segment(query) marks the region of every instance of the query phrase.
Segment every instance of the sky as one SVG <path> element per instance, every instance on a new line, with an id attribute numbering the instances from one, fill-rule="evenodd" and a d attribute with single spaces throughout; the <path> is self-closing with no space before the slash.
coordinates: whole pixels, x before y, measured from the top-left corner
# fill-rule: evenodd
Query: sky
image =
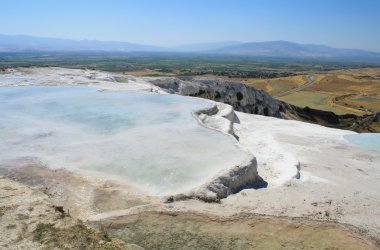
<path id="1" fill-rule="evenodd" d="M 34 36 L 79 39 L 91 39 L 107 41 L 125 41 L 151 45 L 168 46 L 174 46 L 182 44 L 229 41 L 253 42 L 283 40 L 301 43 L 322 44 L 340 48 L 355 48 L 380 52 L 380 0 L 375 0 L 0 0 L 0 34 L 13 35 L 30 35 Z"/>

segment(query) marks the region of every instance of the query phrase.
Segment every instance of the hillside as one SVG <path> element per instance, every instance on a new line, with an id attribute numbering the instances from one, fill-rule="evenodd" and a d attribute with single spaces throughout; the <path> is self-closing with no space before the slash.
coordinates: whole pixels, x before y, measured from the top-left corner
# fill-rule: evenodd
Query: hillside
<path id="1" fill-rule="evenodd" d="M 0 52 L 65 52 L 69 51 L 80 52 L 93 52 L 97 51 L 110 52 L 148 52 L 179 53 L 197 53 L 207 55 L 239 56 L 250 57 L 257 57 L 311 59 L 334 60 L 342 61 L 346 62 L 347 60 L 367 62 L 380 62 L 380 53 L 354 49 L 345 49 L 335 48 L 323 45 L 302 44 L 285 41 L 253 42 L 247 43 L 243 43 L 235 41 L 227 41 L 211 43 L 206 43 L 188 44 L 169 47 L 163 47 L 126 42 L 112 41 L 84 40 L 77 40 L 57 38 L 45 38 L 21 35 L 14 36 L 4 35 L 0 35 Z"/>
<path id="2" fill-rule="evenodd" d="M 225 55 L 239 55 L 246 56 L 269 57 L 299 58 L 361 58 L 376 59 L 380 60 L 380 53 L 354 49 L 340 49 L 322 45 L 301 44 L 284 41 L 272 41 L 268 42 L 245 43 L 221 48 L 212 52 Z"/>

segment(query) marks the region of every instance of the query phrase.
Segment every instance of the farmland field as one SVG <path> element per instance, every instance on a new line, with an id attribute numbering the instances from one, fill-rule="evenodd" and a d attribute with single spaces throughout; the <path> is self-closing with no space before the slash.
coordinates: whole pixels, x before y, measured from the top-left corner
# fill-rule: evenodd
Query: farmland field
<path id="1" fill-rule="evenodd" d="M 359 69 L 342 70 L 327 72 L 319 72 L 313 73 L 315 81 L 315 83 L 302 90 L 278 98 L 279 99 L 301 107 L 307 106 L 313 108 L 332 111 L 338 114 L 351 113 L 361 115 L 367 113 L 376 112 L 380 112 L 380 68 L 365 68 Z M 266 91 L 273 95 L 277 95 L 284 92 L 302 85 L 302 78 L 305 84 L 307 80 L 298 76 L 283 78 L 277 78 L 262 80 L 257 80 L 253 79 L 245 82 L 246 84 Z"/>

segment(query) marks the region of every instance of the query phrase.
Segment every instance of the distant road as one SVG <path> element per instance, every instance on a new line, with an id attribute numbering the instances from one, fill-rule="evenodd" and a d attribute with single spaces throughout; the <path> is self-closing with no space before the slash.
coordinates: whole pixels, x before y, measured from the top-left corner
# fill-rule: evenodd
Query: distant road
<path id="1" fill-rule="evenodd" d="M 296 88 L 289 90 L 285 92 L 283 92 L 274 96 L 275 98 L 285 96 L 304 89 L 315 84 L 315 82 L 314 75 L 309 74 L 305 76 L 307 77 L 306 78 L 307 82 L 304 84 Z"/>

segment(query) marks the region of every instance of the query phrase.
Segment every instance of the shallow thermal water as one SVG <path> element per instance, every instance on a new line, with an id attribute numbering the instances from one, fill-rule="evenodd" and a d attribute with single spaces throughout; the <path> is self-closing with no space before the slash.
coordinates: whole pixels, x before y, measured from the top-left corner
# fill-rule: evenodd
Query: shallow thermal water
<path id="1" fill-rule="evenodd" d="M 191 114 L 191 111 L 208 106 L 208 102 L 197 99 L 173 95 L 163 95 L 144 93 L 99 91 L 88 87 L 0 87 L 0 166 L 24 157 L 36 157 L 53 168 L 81 169 L 95 171 L 129 181 L 156 194 L 164 194 L 181 192 L 199 185 L 222 170 L 242 162 L 247 155 L 238 148 L 232 137 L 213 130 L 202 127 Z"/>
<path id="2" fill-rule="evenodd" d="M 380 151 L 380 133 L 364 133 L 360 134 L 352 134 L 346 135 L 343 137 L 351 143 L 358 146 L 366 148 Z"/>

